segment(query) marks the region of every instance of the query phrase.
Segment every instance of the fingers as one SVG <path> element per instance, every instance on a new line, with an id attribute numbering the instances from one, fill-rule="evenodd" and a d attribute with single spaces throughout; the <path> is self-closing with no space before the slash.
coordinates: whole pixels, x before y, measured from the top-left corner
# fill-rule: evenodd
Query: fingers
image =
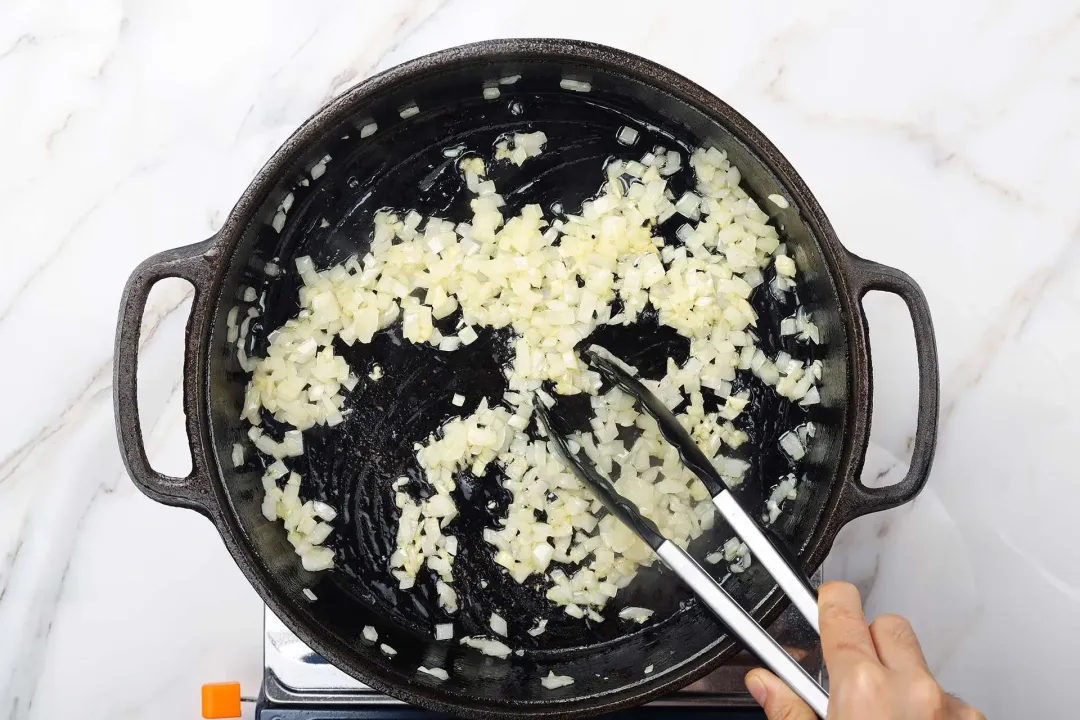
<path id="1" fill-rule="evenodd" d="M 901 616 L 888 614 L 877 617 L 870 625 L 870 632 L 878 658 L 887 668 L 898 671 L 929 670 L 918 640 L 909 622 Z"/>
<path id="2" fill-rule="evenodd" d="M 823 655 L 831 677 L 843 676 L 847 671 L 861 663 L 870 662 L 876 666 L 881 665 L 862 610 L 858 590 L 851 584 L 840 582 L 828 582 L 819 587 L 819 618 Z"/>
<path id="3" fill-rule="evenodd" d="M 809 706 L 802 700 L 782 681 L 772 673 L 763 669 L 756 669 L 749 672 L 745 679 L 747 689 L 765 712 L 768 720 L 815 720 L 816 716 Z"/>
<path id="4" fill-rule="evenodd" d="M 949 717 L 959 720 L 987 720 L 985 715 L 977 709 L 966 704 L 959 698 L 951 694 L 946 694 L 948 705 Z"/>

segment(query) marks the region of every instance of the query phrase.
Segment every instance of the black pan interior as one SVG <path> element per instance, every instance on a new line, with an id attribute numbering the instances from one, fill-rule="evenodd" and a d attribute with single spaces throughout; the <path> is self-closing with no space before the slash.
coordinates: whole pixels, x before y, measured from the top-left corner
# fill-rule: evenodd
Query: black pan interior
<path id="1" fill-rule="evenodd" d="M 636 158 L 656 145 L 680 150 L 685 160 L 696 145 L 712 143 L 728 151 L 743 173 L 745 188 L 771 216 L 796 254 L 802 277 L 798 298 L 812 310 L 827 342 L 815 351 L 779 335 L 779 321 L 794 312 L 795 300 L 779 301 L 763 287 L 753 297 L 763 349 L 825 360 L 824 404 L 808 414 L 742 372 L 737 383 L 752 393 L 751 409 L 735 423 L 751 435 L 743 454 L 753 467 L 736 494 L 750 508 L 761 508 L 768 491 L 790 470 L 809 481 L 774 529 L 795 553 L 807 546 L 825 509 L 839 447 L 846 388 L 843 336 L 825 263 L 796 206 L 780 212 L 764 198 L 783 191 L 765 165 L 729 132 L 686 103 L 619 73 L 526 60 L 503 68 L 468 64 L 404 85 L 368 101 L 309 151 L 267 201 L 233 257 L 218 309 L 210 364 L 211 424 L 228 498 L 239 525 L 276 582 L 275 595 L 348 658 L 348 666 L 404 686 L 430 686 L 430 691 L 478 707 L 566 704 L 671 679 L 726 641 L 724 628 L 668 573 L 648 568 L 603 611 L 604 623 L 572 619 L 542 597 L 538 577 L 518 586 L 494 563 L 480 533 L 504 512 L 509 499 L 494 465 L 484 477 L 461 474 L 457 502 L 461 513 L 451 527 L 461 547 L 453 572 L 462 610 L 452 617 L 437 607 L 433 576 L 422 570 L 416 589 L 400 592 L 386 568 L 398 520 L 390 482 L 406 474 L 411 492 L 420 497 L 429 491 L 414 458 L 413 444 L 424 440 L 451 416 L 470 414 L 482 398 L 497 404 L 505 388 L 508 331 L 482 330 L 479 341 L 452 354 L 404 342 L 396 325 L 378 334 L 372 345 L 336 346 L 362 380 L 347 398 L 348 420 L 334 429 L 316 428 L 305 433 L 306 453 L 289 464 L 305 478 L 302 496 L 324 499 L 342 511 L 330 543 L 339 552 L 336 570 L 318 575 L 303 572 L 279 525 L 268 523 L 260 514 L 262 463 L 249 451 L 247 464 L 235 471 L 227 460 L 233 442 L 242 442 L 246 428 L 237 420 L 246 378 L 224 338 L 225 316 L 248 285 L 259 290 L 259 316 L 251 324 L 247 352 L 260 356 L 269 333 L 298 311 L 294 258 L 310 254 L 321 269 L 367 249 L 373 212 L 385 208 L 408 209 L 456 221 L 468 219 L 468 196 L 451 154 L 457 149 L 483 156 L 511 214 L 529 202 L 573 212 L 600 187 L 606 158 Z M 632 328 L 600 328 L 592 339 L 658 379 L 669 355 L 684 363 L 689 344 L 648 313 Z M 493 610 L 508 620 L 511 645 L 525 653 L 502 661 L 433 638 L 434 623 L 453 621 L 456 635 L 485 634 Z M 547 133 L 546 152 L 521 166 L 491 162 L 494 143 L 503 133 L 539 131 Z M 809 461 L 795 469 L 777 447 L 780 433 L 809 418 L 821 428 Z M 775 586 L 757 565 L 725 581 L 729 591 L 748 608 L 759 607 Z M 698 558 L 715 549 L 732 532 L 722 523 L 690 547 Z M 631 604 L 657 611 L 644 627 L 617 618 L 618 610 Z M 390 660 L 360 635 L 369 624 L 399 653 Z M 492 101 L 482 98 L 482 86 L 510 74 L 522 76 Z M 538 682 L 550 670 L 576 678 L 575 685 L 550 692 Z M 588 418 L 580 399 L 560 400 L 559 412 L 583 425 Z M 294 200 L 282 233 L 270 227 L 280 201 L 290 192 Z M 418 665 L 446 668 L 453 678 L 447 684 L 414 672 Z M 631 149 L 615 140 L 621 125 L 637 128 L 641 135 Z M 560 88 L 563 76 L 591 81 L 588 94 Z M 678 215 L 661 227 L 667 242 L 677 243 Z M 671 180 L 676 196 L 693 181 L 688 169 Z M 549 619 L 548 631 L 535 639 L 525 633 L 540 617 Z M 313 181 L 307 171 L 327 153 L 326 174 Z M 421 113 L 403 120 L 398 110 L 414 102 Z M 263 271 L 271 260 L 285 271 L 273 278 Z M 386 375 L 374 382 L 367 374 L 378 363 Z M 375 121 L 376 134 L 362 139 L 359 130 Z M 319 600 L 308 603 L 300 589 L 312 588 Z M 450 404 L 454 393 L 467 398 L 462 409 Z M 268 418 L 264 426 L 271 434 L 284 430 Z M 442 322 L 452 329 L 457 315 Z"/>

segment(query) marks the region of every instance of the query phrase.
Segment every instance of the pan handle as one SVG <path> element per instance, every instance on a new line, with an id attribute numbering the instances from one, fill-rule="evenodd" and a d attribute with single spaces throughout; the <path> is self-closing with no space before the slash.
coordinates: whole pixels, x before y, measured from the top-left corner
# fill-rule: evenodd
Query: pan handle
<path id="1" fill-rule="evenodd" d="M 198 396 L 197 362 L 199 349 L 194 346 L 192 328 L 197 327 L 206 307 L 210 286 L 215 270 L 216 236 L 204 242 L 165 251 L 143 261 L 129 276 L 121 301 L 115 346 L 113 384 L 115 422 L 122 456 L 129 474 L 142 492 L 158 502 L 193 509 L 210 518 L 217 504 L 205 455 L 198 450 L 201 440 L 197 402 Z M 183 405 L 192 463 L 191 473 L 183 478 L 168 476 L 153 469 L 148 459 L 141 429 L 138 405 L 137 374 L 140 334 L 144 309 L 151 289 L 158 281 L 171 277 L 184 278 L 194 286 L 194 296 L 188 324 L 183 383 Z"/>
<path id="2" fill-rule="evenodd" d="M 869 291 L 883 291 L 895 294 L 905 301 L 913 322 L 919 371 L 918 416 L 911 462 L 907 474 L 900 482 L 886 487 L 870 488 L 857 479 L 851 485 L 852 499 L 849 520 L 863 515 L 893 508 L 914 499 L 924 487 L 928 479 L 936 447 L 940 398 L 937 348 L 929 306 L 925 295 L 917 283 L 905 273 L 897 269 L 864 259 L 847 252 L 847 275 L 865 324 L 866 319 L 860 303 Z"/>

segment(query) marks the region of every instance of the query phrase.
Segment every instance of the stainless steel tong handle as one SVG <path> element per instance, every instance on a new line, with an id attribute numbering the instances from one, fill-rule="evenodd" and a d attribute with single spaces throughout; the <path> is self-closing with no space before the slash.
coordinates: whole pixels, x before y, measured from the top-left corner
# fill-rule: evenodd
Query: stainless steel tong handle
<path id="1" fill-rule="evenodd" d="M 551 414 L 540 400 L 536 398 L 534 405 L 540 423 L 561 457 L 583 483 L 590 488 L 607 509 L 651 547 L 665 565 L 693 590 L 696 594 L 763 663 L 794 690 L 820 717 L 825 718 L 828 704 L 828 694 L 743 608 L 730 597 L 726 590 L 680 547 L 664 537 L 654 523 L 642 515 L 632 503 L 617 492 L 609 479 L 603 476 L 588 458 L 574 453 L 566 437 L 555 429 Z"/>
<path id="2" fill-rule="evenodd" d="M 539 420 L 565 462 L 571 467 L 580 480 L 592 489 L 608 510 L 646 542 L 678 577 L 691 587 L 701 600 L 728 626 L 757 657 L 786 683 L 823 719 L 827 714 L 828 694 L 726 591 L 722 586 L 680 547 L 665 538 L 656 526 L 615 490 L 609 479 L 600 474 L 590 460 L 573 452 L 566 438 L 554 430 L 551 413 L 537 398 L 534 402 Z M 795 568 L 734 497 L 710 461 L 663 403 L 603 350 L 593 347 L 584 352 L 591 366 L 640 402 L 646 412 L 656 420 L 661 433 L 678 451 L 683 462 L 705 485 L 712 496 L 714 505 L 815 630 L 820 634 L 816 593 L 802 574 Z"/>
<path id="3" fill-rule="evenodd" d="M 669 539 L 656 549 L 657 555 L 675 574 L 693 590 L 696 594 L 767 667 L 779 677 L 807 703 L 819 717 L 826 718 L 828 706 L 828 694 L 806 670 L 797 662 L 739 605 L 731 597 L 689 554 Z"/>
<path id="4" fill-rule="evenodd" d="M 735 532 L 749 548 L 753 556 L 767 569 L 778 585 L 819 635 L 820 633 L 816 593 L 802 575 L 787 561 L 778 548 L 737 501 L 711 463 L 671 412 L 640 382 L 599 349 L 589 348 L 584 353 L 591 366 L 640 402 L 645 411 L 656 421 L 664 438 L 678 449 L 683 462 L 704 484 L 712 496 L 714 505 Z"/>
<path id="5" fill-rule="evenodd" d="M 735 499 L 731 491 L 725 490 L 713 497 L 713 504 L 750 550 L 752 554 L 768 571 L 779 586 L 787 595 L 800 614 L 807 620 L 817 634 L 820 635 L 818 606 L 816 594 L 805 582 L 798 572 L 791 566 L 757 524 Z"/>

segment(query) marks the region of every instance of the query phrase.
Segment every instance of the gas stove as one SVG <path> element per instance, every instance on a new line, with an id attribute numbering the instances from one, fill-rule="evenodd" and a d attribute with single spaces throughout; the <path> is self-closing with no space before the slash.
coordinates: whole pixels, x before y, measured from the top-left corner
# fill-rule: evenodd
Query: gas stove
<path id="1" fill-rule="evenodd" d="M 263 683 L 256 705 L 255 720 L 398 720 L 418 720 L 445 716 L 414 708 L 370 688 L 330 664 L 297 638 L 268 608 L 264 625 L 264 670 Z M 758 664 L 748 653 L 742 652 L 718 670 L 676 693 L 645 706 L 618 715 L 627 718 L 669 717 L 674 712 L 688 716 L 721 718 L 725 720 L 764 718 L 745 689 L 743 679 L 747 671 Z M 823 667 L 818 637 L 802 617 L 790 607 L 768 630 L 813 676 L 821 679 Z M 821 581 L 820 572 L 812 578 L 816 586 Z"/>

